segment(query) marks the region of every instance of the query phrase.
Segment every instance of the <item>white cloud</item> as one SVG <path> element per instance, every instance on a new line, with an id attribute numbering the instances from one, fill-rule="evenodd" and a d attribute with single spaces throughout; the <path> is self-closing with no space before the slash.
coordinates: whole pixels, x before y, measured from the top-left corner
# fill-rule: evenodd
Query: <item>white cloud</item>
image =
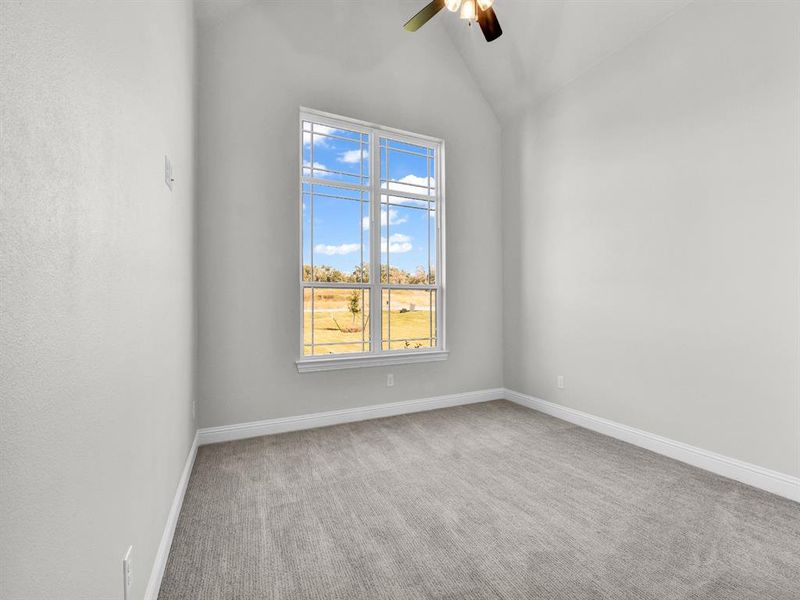
<path id="1" fill-rule="evenodd" d="M 316 122 L 313 126 L 314 133 L 318 133 L 331 135 L 335 135 L 339 133 L 338 129 L 317 123 Z"/>
<path id="2" fill-rule="evenodd" d="M 389 237 L 388 243 L 385 237 L 381 237 L 381 252 L 386 254 L 388 245 L 388 251 L 393 254 L 407 253 L 413 249 L 413 245 L 411 243 L 411 237 L 403 234 L 394 234 Z"/>
<path id="3" fill-rule="evenodd" d="M 359 149 L 354 149 L 343 152 L 339 154 L 338 161 L 343 163 L 354 164 L 361 162 L 362 158 L 362 151 Z M 364 150 L 363 158 L 368 158 L 368 152 Z"/>
<path id="4" fill-rule="evenodd" d="M 397 180 L 393 180 L 389 182 L 384 182 L 380 185 L 383 189 L 387 189 L 394 191 L 400 191 L 418 194 L 428 195 L 427 187 L 435 188 L 435 178 L 422 177 L 410 174 Z"/>
<path id="5" fill-rule="evenodd" d="M 352 243 L 346 244 L 333 245 L 318 244 L 314 246 L 314 252 L 330 256 L 337 255 L 344 255 L 359 251 L 361 247 L 361 245 L 357 243 Z"/>
<path id="6" fill-rule="evenodd" d="M 421 186 L 427 186 L 429 178 L 425 177 L 418 176 L 411 174 L 409 174 L 396 181 L 402 183 Z M 433 183 L 433 178 L 430 178 L 431 183 Z"/>
<path id="7" fill-rule="evenodd" d="M 313 124 L 314 134 L 321 134 L 336 135 L 340 130 L 331 127 L 319 124 Z M 314 146 L 327 147 L 328 138 L 318 135 L 314 135 Z M 312 136 L 310 132 L 303 131 L 303 142 L 304 146 L 310 145 Z M 305 126 L 310 128 L 310 123 Z"/>
<path id="8" fill-rule="evenodd" d="M 314 161 L 313 165 L 313 169 L 322 169 L 324 172 L 315 172 L 314 177 L 320 178 L 329 176 L 330 174 L 326 172 L 329 168 L 325 165 L 316 161 Z M 303 168 L 311 168 L 311 162 L 303 160 Z"/>
<path id="9" fill-rule="evenodd" d="M 399 225 L 407 222 L 407 218 L 399 215 L 397 210 L 390 208 L 388 211 L 388 225 Z M 387 226 L 387 212 L 384 208 L 381 212 L 381 226 Z M 369 229 L 370 218 L 367 216 L 362 219 L 362 229 Z"/>

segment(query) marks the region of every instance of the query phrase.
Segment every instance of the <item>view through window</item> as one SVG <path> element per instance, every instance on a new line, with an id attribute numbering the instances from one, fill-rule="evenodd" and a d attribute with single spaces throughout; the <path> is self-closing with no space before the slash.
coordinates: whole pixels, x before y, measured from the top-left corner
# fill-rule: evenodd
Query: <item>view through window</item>
<path id="1" fill-rule="evenodd" d="M 443 348 L 443 311 L 441 233 L 443 224 L 442 161 L 442 142 L 436 139 L 303 111 L 301 115 L 301 178 L 303 324 L 302 329 L 303 355 L 371 354 L 428 351 Z"/>

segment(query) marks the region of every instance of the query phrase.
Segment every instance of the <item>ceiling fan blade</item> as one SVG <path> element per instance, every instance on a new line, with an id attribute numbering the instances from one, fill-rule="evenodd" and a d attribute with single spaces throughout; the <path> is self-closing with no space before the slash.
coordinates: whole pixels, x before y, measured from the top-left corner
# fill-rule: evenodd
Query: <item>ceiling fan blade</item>
<path id="1" fill-rule="evenodd" d="M 444 0 L 433 0 L 415 15 L 404 25 L 404 30 L 412 32 L 416 31 L 426 23 L 442 9 L 445 5 Z"/>
<path id="2" fill-rule="evenodd" d="M 478 10 L 478 22 L 487 42 L 491 42 L 502 35 L 502 30 L 494 10 L 491 6 L 484 10 Z"/>

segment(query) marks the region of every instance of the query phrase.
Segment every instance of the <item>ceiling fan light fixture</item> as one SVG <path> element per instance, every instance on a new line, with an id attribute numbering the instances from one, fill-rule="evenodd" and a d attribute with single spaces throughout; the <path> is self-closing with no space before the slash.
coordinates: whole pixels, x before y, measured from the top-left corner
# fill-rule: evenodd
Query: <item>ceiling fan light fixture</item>
<path id="1" fill-rule="evenodd" d="M 464 20 L 471 21 L 477 21 L 477 14 L 475 0 L 464 0 L 461 6 L 460 18 Z"/>
<path id="2" fill-rule="evenodd" d="M 460 11 L 460 18 L 467 21 L 470 26 L 476 22 L 487 42 L 492 42 L 502 35 L 502 31 L 493 7 L 494 0 L 431 0 L 426 5 L 404 24 L 403 28 L 407 31 L 414 32 L 418 30 L 445 8 L 452 12 Z"/>

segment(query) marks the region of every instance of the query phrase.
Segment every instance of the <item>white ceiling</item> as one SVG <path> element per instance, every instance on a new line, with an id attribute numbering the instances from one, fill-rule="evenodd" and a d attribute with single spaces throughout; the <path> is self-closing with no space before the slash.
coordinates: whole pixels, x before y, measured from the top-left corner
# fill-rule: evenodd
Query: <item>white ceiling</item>
<path id="1" fill-rule="evenodd" d="M 520 107 L 533 102 L 568 83 L 608 56 L 617 51 L 693 0 L 495 0 L 495 9 L 504 32 L 500 38 L 488 45 L 477 26 L 469 27 L 454 14 L 444 10 L 415 35 L 448 35 L 463 58 L 477 84 L 499 118 L 510 116 Z M 250 2 L 278 0 L 195 0 L 198 20 L 221 19 L 228 13 Z M 409 18 L 429 0 L 381 0 L 394 5 L 386 13 L 388 18 L 397 19 L 398 10 Z M 279 0 L 289 2 L 311 1 L 319 4 L 321 11 L 325 4 L 322 0 Z M 337 0 L 330 0 L 330 8 L 337 7 Z M 361 0 L 374 4 L 377 0 Z"/>
<path id="2" fill-rule="evenodd" d="M 521 106 L 535 101 L 568 83 L 607 57 L 625 46 L 693 0 L 496 0 L 494 7 L 504 35 L 487 45 L 480 31 L 468 26 L 454 14 L 446 12 L 437 18 L 445 20 L 445 28 L 464 59 L 474 78 L 497 115 L 503 119 Z"/>

